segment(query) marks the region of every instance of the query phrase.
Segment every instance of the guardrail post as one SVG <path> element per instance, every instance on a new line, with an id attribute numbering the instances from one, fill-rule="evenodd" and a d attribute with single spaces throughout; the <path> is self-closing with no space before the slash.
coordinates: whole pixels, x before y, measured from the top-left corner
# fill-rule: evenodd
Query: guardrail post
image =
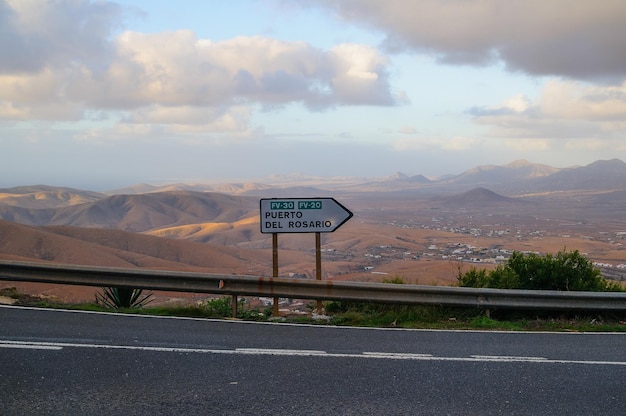
<path id="1" fill-rule="evenodd" d="M 321 269 L 321 233 L 316 231 L 315 235 L 316 257 L 316 280 L 321 280 L 322 276 Z M 322 313 L 322 301 L 318 299 L 317 302 L 317 313 L 321 315 Z"/>
<path id="2" fill-rule="evenodd" d="M 233 318 L 237 318 L 238 312 L 238 296 L 236 295 L 232 295 L 232 300 L 231 298 L 232 304 L 232 316 Z"/>
<path id="3" fill-rule="evenodd" d="M 278 278 L 278 233 L 272 233 L 272 248 L 273 270 L 273 277 Z M 279 314 L 279 298 L 274 296 L 273 303 L 273 316 L 278 318 Z"/>

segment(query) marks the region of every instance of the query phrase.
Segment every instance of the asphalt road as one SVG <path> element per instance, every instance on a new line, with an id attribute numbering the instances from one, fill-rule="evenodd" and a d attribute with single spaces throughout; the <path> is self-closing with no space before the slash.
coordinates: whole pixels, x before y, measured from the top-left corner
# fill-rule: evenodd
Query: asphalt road
<path id="1" fill-rule="evenodd" d="M 626 334 L 529 333 L 501 333 L 348 328 L 151 317 L 0 307 L 0 415 L 558 415 L 626 415 Z"/>

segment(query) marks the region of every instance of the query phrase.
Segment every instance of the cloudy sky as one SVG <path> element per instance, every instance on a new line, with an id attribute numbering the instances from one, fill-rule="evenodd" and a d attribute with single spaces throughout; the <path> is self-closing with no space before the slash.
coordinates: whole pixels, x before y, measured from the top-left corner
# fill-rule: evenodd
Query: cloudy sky
<path id="1" fill-rule="evenodd" d="M 100 1 L 77 0 L 0 0 L 0 187 L 41 184 L 105 190 L 143 182 L 261 180 L 272 175 L 353 176 L 383 177 L 398 172 L 431 176 L 458 173 L 481 164 L 503 165 L 518 159 L 560 167 L 587 164 L 599 159 L 626 158 L 626 3 L 622 0 L 418 0 L 257 0 L 202 1 L 136 0 Z"/>

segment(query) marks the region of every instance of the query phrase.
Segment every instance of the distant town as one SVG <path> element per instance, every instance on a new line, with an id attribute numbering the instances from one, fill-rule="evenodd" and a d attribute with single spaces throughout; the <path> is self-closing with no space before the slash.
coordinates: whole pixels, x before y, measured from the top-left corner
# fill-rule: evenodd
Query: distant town
<path id="1" fill-rule="evenodd" d="M 360 270 L 376 274 L 387 274 L 376 270 L 379 266 L 398 260 L 440 260 L 456 262 L 480 264 L 487 267 L 505 263 L 516 249 L 507 248 L 500 242 L 495 242 L 487 246 L 479 246 L 463 242 L 428 243 L 420 250 L 415 250 L 413 242 L 407 241 L 407 245 L 402 245 L 402 238 L 398 238 L 399 244 L 373 246 L 368 248 L 362 259 Z M 414 221 L 405 222 L 399 221 L 391 221 L 385 225 L 405 229 L 409 228 L 440 231 L 478 238 L 482 240 L 492 238 L 501 241 L 503 237 L 509 237 L 520 242 L 548 237 L 571 238 L 573 235 L 541 229 L 534 229 L 525 225 L 514 228 L 502 228 L 497 224 L 480 227 L 471 227 L 454 225 L 452 220 L 441 217 L 433 217 L 430 225 Z M 607 243 L 621 249 L 626 235 L 626 231 L 596 231 L 594 235 L 576 235 L 580 238 Z M 593 261 L 594 265 L 599 268 L 605 278 L 616 280 L 626 280 L 626 263 L 618 263 L 614 264 L 600 261 Z M 323 255 L 329 260 L 350 259 L 354 260 L 354 255 L 342 253 L 334 248 L 322 249 Z M 525 253 L 546 254 L 538 251 L 528 250 L 517 250 Z"/>

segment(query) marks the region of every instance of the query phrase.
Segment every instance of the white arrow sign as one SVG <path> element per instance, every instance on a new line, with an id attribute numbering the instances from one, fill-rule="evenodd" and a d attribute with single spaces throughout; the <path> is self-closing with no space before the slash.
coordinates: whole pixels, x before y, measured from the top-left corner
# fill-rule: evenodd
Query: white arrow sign
<path id="1" fill-rule="evenodd" d="M 260 199 L 261 233 L 292 233 L 333 232 L 353 216 L 351 212 L 333 198 L 294 198 L 288 199 L 278 198 Z"/>

